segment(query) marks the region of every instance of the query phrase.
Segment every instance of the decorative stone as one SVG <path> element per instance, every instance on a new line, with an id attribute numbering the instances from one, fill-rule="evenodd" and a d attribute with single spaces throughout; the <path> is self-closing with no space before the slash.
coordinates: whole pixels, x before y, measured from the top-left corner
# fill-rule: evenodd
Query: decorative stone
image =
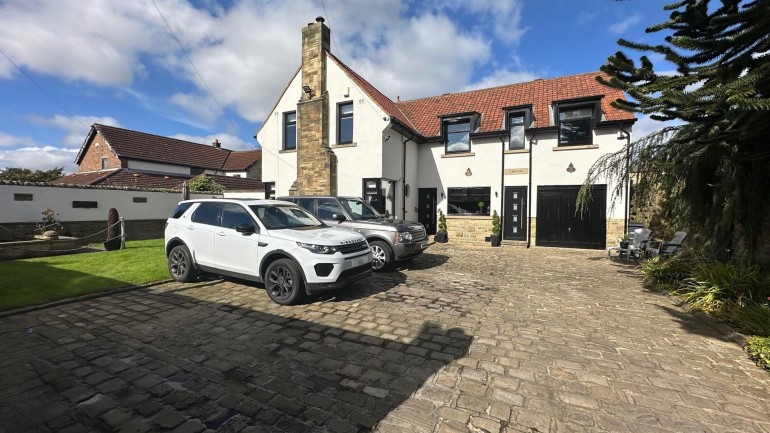
<path id="1" fill-rule="evenodd" d="M 47 231 L 42 234 L 42 238 L 48 240 L 54 240 L 59 238 L 59 237 L 58 233 L 54 230 L 51 230 Z"/>

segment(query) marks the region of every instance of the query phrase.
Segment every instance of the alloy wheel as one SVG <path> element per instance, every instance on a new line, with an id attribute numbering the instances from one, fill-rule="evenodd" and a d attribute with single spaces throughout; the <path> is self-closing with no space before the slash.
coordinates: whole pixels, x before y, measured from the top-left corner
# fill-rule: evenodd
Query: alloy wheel
<path id="1" fill-rule="evenodd" d="M 269 286 L 268 289 L 275 298 L 282 300 L 288 299 L 291 295 L 294 289 L 294 285 L 293 276 L 291 270 L 283 266 L 275 266 L 268 275 L 268 282 Z"/>

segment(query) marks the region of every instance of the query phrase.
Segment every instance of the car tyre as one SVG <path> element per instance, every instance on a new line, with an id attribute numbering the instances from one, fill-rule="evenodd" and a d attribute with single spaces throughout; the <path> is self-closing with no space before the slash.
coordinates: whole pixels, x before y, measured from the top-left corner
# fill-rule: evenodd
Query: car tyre
<path id="1" fill-rule="evenodd" d="M 375 241 L 370 243 L 370 247 L 372 254 L 372 269 L 377 272 L 387 270 L 393 265 L 393 254 L 390 247 L 386 242 L 380 241 Z"/>
<path id="2" fill-rule="evenodd" d="M 280 259 L 271 263 L 267 268 L 264 281 L 266 291 L 271 300 L 280 305 L 291 305 L 300 301 L 304 296 L 304 284 L 302 276 L 296 263 L 290 259 Z"/>
<path id="3" fill-rule="evenodd" d="M 168 269 L 173 279 L 179 282 L 191 282 L 197 277 L 198 273 L 194 266 L 192 258 L 188 248 L 184 245 L 177 245 L 170 251 L 168 258 Z"/>

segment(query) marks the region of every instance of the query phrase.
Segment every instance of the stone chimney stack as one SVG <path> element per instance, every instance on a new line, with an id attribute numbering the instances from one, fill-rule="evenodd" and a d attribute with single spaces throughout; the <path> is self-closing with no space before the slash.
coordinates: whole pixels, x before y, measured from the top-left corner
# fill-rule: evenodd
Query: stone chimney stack
<path id="1" fill-rule="evenodd" d="M 302 96 L 297 106 L 297 179 L 290 191 L 290 195 L 337 195 L 337 158 L 329 146 L 329 98 L 326 87 L 327 72 L 326 67 L 326 54 L 330 47 L 330 29 L 325 26 L 323 17 L 317 17 L 315 23 L 309 23 L 302 31 Z"/>
<path id="2" fill-rule="evenodd" d="M 221 143 L 217 140 L 219 139 L 215 139 L 212 143 L 212 146 L 216 148 L 221 148 Z"/>

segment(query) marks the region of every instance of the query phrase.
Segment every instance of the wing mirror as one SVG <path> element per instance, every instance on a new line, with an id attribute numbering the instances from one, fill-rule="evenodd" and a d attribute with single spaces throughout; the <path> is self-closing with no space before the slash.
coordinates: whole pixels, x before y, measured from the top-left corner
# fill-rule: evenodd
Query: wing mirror
<path id="1" fill-rule="evenodd" d="M 344 221 L 347 219 L 345 215 L 343 214 L 333 214 L 332 217 L 332 219 L 337 221 L 340 222 Z"/>
<path id="2" fill-rule="evenodd" d="M 240 233 L 244 235 L 250 235 L 256 232 L 256 230 L 254 226 L 250 224 L 244 223 L 243 223 L 236 226 L 235 229 L 238 233 Z"/>

